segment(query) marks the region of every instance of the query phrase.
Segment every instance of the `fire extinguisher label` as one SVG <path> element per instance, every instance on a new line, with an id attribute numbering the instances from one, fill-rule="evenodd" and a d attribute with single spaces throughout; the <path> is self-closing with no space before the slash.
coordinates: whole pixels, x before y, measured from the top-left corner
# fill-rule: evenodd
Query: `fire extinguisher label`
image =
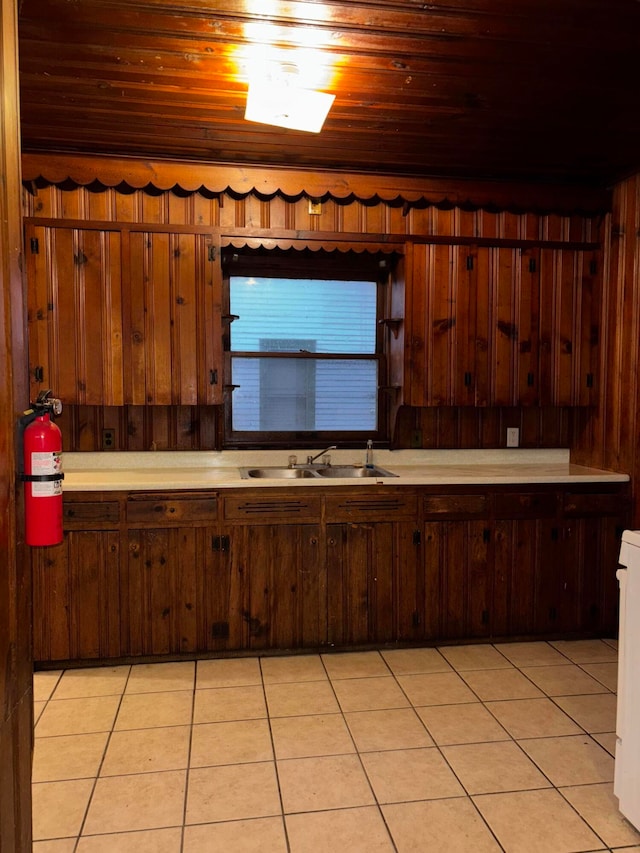
<path id="1" fill-rule="evenodd" d="M 41 451 L 31 453 L 31 474 L 37 476 L 62 474 L 62 456 L 61 451 Z M 62 478 L 43 482 L 32 482 L 32 495 L 35 497 L 47 497 L 58 496 L 62 494 Z"/>

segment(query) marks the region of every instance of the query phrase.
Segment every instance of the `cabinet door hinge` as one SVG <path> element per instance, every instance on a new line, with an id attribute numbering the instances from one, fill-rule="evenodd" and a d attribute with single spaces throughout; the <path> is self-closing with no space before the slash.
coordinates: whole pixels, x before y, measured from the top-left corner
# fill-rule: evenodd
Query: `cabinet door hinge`
<path id="1" fill-rule="evenodd" d="M 218 535 L 212 537 L 212 550 L 215 552 L 225 552 L 229 551 L 230 545 L 230 538 L 228 535 L 216 536 Z"/>
<path id="2" fill-rule="evenodd" d="M 208 245 L 208 261 L 215 261 L 216 259 L 216 247 L 212 245 Z"/>
<path id="3" fill-rule="evenodd" d="M 470 387 L 472 384 L 472 376 L 471 372 L 465 372 L 464 375 L 464 383 L 465 387 Z"/>
<path id="4" fill-rule="evenodd" d="M 209 384 L 212 385 L 217 385 L 218 383 L 218 373 L 217 369 L 211 369 L 209 372 Z"/>
<path id="5" fill-rule="evenodd" d="M 35 237 L 31 237 L 30 240 L 30 250 L 32 254 L 39 254 L 39 239 Z"/>
<path id="6" fill-rule="evenodd" d="M 421 544 L 421 533 L 418 529 L 413 532 L 413 544 L 417 546 Z"/>
<path id="7" fill-rule="evenodd" d="M 527 384 L 530 388 L 534 386 L 534 374 L 530 372 L 527 375 Z"/>

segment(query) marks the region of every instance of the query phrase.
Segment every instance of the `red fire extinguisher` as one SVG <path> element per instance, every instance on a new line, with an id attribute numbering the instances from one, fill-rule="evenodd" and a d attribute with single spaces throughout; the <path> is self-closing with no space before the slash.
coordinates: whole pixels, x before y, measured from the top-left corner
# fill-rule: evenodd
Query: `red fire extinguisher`
<path id="1" fill-rule="evenodd" d="M 62 405 L 60 401 L 51 397 L 51 391 L 42 391 L 33 407 L 20 419 L 23 430 L 23 444 L 25 511 L 25 540 L 28 545 L 35 546 L 55 545 L 63 541 L 62 482 L 64 476 L 62 469 L 62 448 L 61 431 L 51 420 L 52 416 L 61 413 Z"/>

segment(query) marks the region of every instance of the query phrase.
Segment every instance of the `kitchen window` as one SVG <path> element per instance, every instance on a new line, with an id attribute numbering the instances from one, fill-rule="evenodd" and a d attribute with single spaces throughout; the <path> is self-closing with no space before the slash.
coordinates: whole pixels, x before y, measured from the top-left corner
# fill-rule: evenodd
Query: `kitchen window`
<path id="1" fill-rule="evenodd" d="M 260 250 L 227 250 L 223 255 L 229 325 L 226 337 L 227 372 L 232 388 L 226 397 L 225 418 L 226 446 L 306 446 L 326 439 L 327 443 L 385 439 L 385 401 L 379 390 L 385 383 L 385 366 L 379 322 L 390 258 L 367 253 L 264 249 Z"/>

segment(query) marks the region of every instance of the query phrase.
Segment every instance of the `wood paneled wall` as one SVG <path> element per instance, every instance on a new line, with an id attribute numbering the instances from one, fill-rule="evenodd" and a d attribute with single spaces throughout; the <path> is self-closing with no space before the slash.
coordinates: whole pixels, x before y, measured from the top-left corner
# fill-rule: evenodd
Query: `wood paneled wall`
<path id="1" fill-rule="evenodd" d="M 22 240 L 21 236 L 20 137 L 18 100 L 17 5 L 14 0 L 0 0 L 0 853 L 28 853 L 31 849 L 31 767 L 33 734 L 33 716 L 31 618 L 31 574 L 23 541 L 22 487 L 17 481 L 16 462 L 17 452 L 16 423 L 27 402 L 26 333 L 21 266 Z"/>
<path id="2" fill-rule="evenodd" d="M 640 362 L 640 173 L 615 187 L 612 214 L 607 218 L 603 228 L 605 269 L 600 378 L 601 391 L 597 410 L 578 414 L 571 459 L 577 462 L 631 474 L 635 506 L 632 524 L 640 528 L 640 491 L 638 484 L 640 472 L 640 380 L 638 373 Z"/>
<path id="3" fill-rule="evenodd" d="M 402 204 L 353 200 L 345 202 L 329 199 L 323 203 L 320 215 L 310 214 L 308 198 L 288 199 L 278 195 L 266 199 L 253 194 L 238 198 L 229 194 L 218 197 L 205 192 L 183 193 L 136 190 L 126 191 L 109 188 L 97 190 L 86 187 L 63 188 L 59 186 L 34 187 L 24 193 L 24 212 L 27 217 L 103 222 L 142 223 L 173 225 L 213 226 L 233 232 L 246 228 L 310 231 L 320 231 L 338 236 L 342 234 L 433 235 L 464 237 L 589 241 L 598 239 L 599 218 L 577 215 L 538 214 L 466 210 L 458 207 L 440 208 L 433 206 L 403 208 Z"/>
<path id="4" fill-rule="evenodd" d="M 24 195 L 24 215 L 38 219 L 76 221 L 139 223 L 173 226 L 218 227 L 232 234 L 251 228 L 281 232 L 311 231 L 331 235 L 383 235 L 581 241 L 599 240 L 601 222 L 597 217 L 501 212 L 430 206 L 408 207 L 382 202 L 325 200 L 320 215 L 310 214 L 307 197 L 291 199 L 276 195 L 268 199 L 252 194 L 241 197 L 200 192 L 145 191 L 79 187 L 33 186 Z M 114 449 L 209 449 L 221 446 L 221 421 L 215 407 L 125 407 L 121 409 L 69 405 L 60 422 L 67 450 L 100 450 L 104 428 L 114 430 Z M 533 447 L 569 446 L 573 441 L 574 415 L 570 409 L 445 408 L 441 409 L 406 409 L 400 412 L 394 439 L 397 447 L 409 446 L 413 430 L 420 429 L 425 448 L 491 448 L 505 446 L 506 426 L 520 427 L 522 446 Z"/>

